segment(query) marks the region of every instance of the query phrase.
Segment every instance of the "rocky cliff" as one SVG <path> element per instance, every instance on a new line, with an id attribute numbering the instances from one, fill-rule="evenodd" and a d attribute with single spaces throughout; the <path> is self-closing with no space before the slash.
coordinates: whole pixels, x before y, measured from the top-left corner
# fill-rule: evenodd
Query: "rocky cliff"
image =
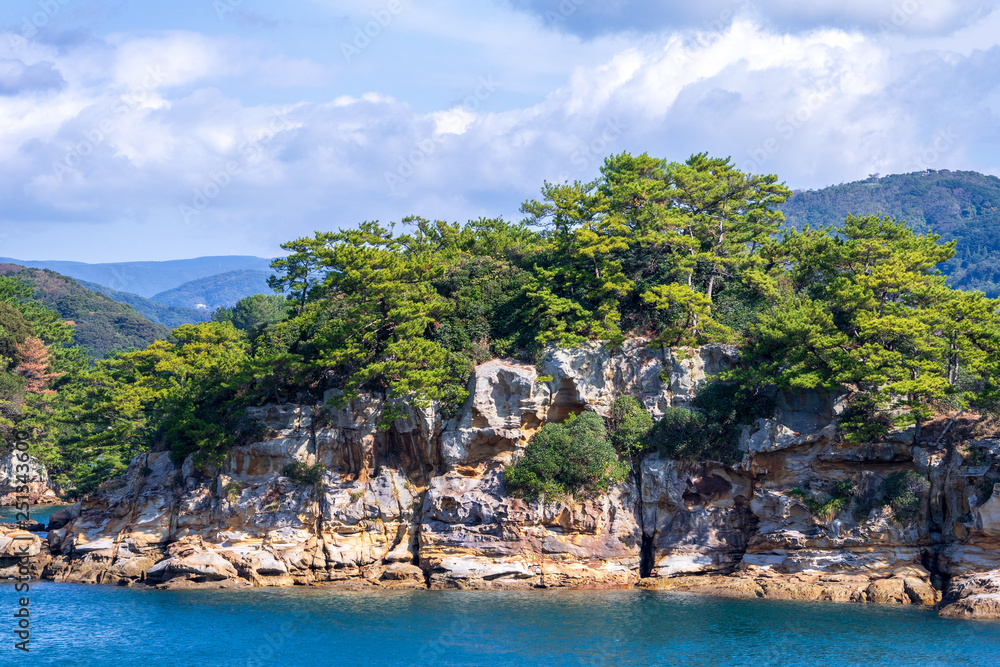
<path id="1" fill-rule="evenodd" d="M 17 459 L 14 451 L 0 455 L 0 506 L 8 507 L 18 505 L 26 502 L 32 505 L 49 505 L 58 503 L 60 499 L 52 484 L 45 466 L 33 457 L 30 457 L 27 464 L 21 464 Z M 19 465 L 27 465 L 27 471 L 18 468 Z M 19 483 L 19 478 L 27 480 L 27 484 Z"/>
<path id="2" fill-rule="evenodd" d="M 382 403 L 368 396 L 337 411 L 323 406 L 281 405 L 256 409 L 254 415 L 271 430 L 267 440 L 233 449 L 219 466 L 174 465 L 166 451 L 137 456 L 125 474 L 56 518 L 38 560 L 46 578 L 62 581 L 175 586 L 316 585 L 500 589 L 547 587 L 649 587 L 753 597 L 934 604 L 945 594 L 944 614 L 988 615 L 1000 612 L 1000 497 L 991 493 L 1000 458 L 1000 440 L 959 442 L 939 437 L 915 443 L 912 430 L 881 443 L 846 443 L 836 426 L 846 398 L 837 394 L 779 394 L 775 414 L 743 429 L 740 463 L 680 462 L 649 455 L 632 480 L 599 497 L 528 502 L 505 494 L 501 474 L 540 426 L 585 410 L 606 414 L 615 396 L 634 395 L 657 418 L 668 407 L 688 407 L 701 382 L 735 363 L 735 349 L 717 344 L 691 350 L 662 350 L 635 339 L 613 352 L 597 344 L 550 350 L 539 366 L 498 359 L 476 367 L 465 406 L 450 416 L 433 409 L 415 411 L 386 430 L 376 429 Z M 886 502 L 888 481 L 904 479 L 917 482 L 911 514 L 903 517 Z M 300 483 L 282 474 L 293 460 L 323 468 L 316 483 Z"/>

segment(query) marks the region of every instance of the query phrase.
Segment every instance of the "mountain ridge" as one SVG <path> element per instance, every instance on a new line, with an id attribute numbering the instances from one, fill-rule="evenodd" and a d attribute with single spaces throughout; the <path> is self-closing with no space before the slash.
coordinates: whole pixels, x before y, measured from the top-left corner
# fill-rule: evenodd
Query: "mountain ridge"
<path id="1" fill-rule="evenodd" d="M 118 351 L 134 348 L 144 348 L 155 341 L 169 338 L 169 330 L 161 324 L 154 323 L 131 307 L 85 287 L 75 280 L 51 270 L 39 269 L 4 263 L 0 263 L 0 275 L 15 277 L 30 285 L 34 290 L 36 298 L 44 305 L 75 324 L 74 340 L 94 357 L 100 359 Z"/>
<path id="2" fill-rule="evenodd" d="M 273 292 L 266 283 L 271 271 L 241 270 L 213 275 L 187 282 L 175 288 L 153 295 L 152 301 L 174 307 L 209 311 L 213 311 L 220 307 L 231 307 L 242 299 L 255 294 L 268 294 Z"/>
<path id="3" fill-rule="evenodd" d="M 269 271 L 271 259 L 245 255 L 219 255 L 176 260 L 103 263 L 91 263 L 56 260 L 24 260 L 2 257 L 0 262 L 38 269 L 48 269 L 71 278 L 98 284 L 116 291 L 134 294 L 148 299 L 155 295 L 181 286 L 191 281 L 238 270 L 252 270 Z"/>
<path id="4" fill-rule="evenodd" d="M 115 290 L 99 284 L 86 281 L 78 280 L 79 285 L 101 294 L 115 301 L 129 306 L 152 322 L 162 325 L 172 330 L 184 324 L 196 324 L 208 320 L 208 313 L 204 311 L 167 305 L 130 293 Z"/>
<path id="5" fill-rule="evenodd" d="M 956 256 L 940 267 L 954 287 L 967 290 L 980 290 L 992 297 L 1000 296 L 1000 178 L 972 171 L 927 170 L 920 172 L 882 176 L 875 174 L 866 179 L 815 190 L 796 191 L 790 199 L 779 207 L 785 215 L 787 224 L 795 228 L 827 226 L 839 227 L 848 214 L 860 215 L 883 214 L 905 221 L 914 231 L 939 233 L 945 241 L 957 240 Z"/>

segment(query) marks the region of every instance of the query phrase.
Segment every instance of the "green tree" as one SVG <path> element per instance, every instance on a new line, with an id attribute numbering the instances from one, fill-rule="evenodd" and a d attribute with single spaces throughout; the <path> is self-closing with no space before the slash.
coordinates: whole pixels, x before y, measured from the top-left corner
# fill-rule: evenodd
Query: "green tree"
<path id="1" fill-rule="evenodd" d="M 144 350 L 122 353 L 98 363 L 86 377 L 86 392 L 80 397 L 76 410 L 81 430 L 64 441 L 65 455 L 81 492 L 89 490 L 101 481 L 124 470 L 133 456 L 162 442 L 170 448 L 172 457 L 178 462 L 195 453 L 197 463 L 218 462 L 232 445 L 256 430 L 243 413 L 252 379 L 247 338 L 230 323 L 212 323 L 185 325 L 174 331 L 175 343 L 158 341 Z"/>
<path id="2" fill-rule="evenodd" d="M 522 457 L 504 472 L 505 486 L 511 494 L 533 499 L 542 496 L 584 495 L 604 492 L 613 484 L 623 482 L 628 476 L 628 466 L 619 460 L 612 445 L 609 441 L 603 419 L 595 413 L 587 412 L 569 417 L 564 424 L 549 423 L 544 425 L 528 444 Z"/>
<path id="3" fill-rule="evenodd" d="M 540 323 L 539 341 L 575 345 L 589 338 L 622 341 L 622 307 L 631 326 L 653 325 L 662 344 L 694 344 L 730 337 L 731 332 L 711 316 L 714 296 L 728 283 L 761 291 L 775 290 L 773 274 L 777 267 L 774 250 L 783 215 L 775 208 L 792 193 L 773 176 L 750 175 L 738 171 L 729 160 L 695 155 L 682 164 L 624 153 L 605 160 L 600 177 L 591 183 L 544 184 L 541 201 L 528 201 L 521 207 L 531 223 L 547 227 L 548 254 L 534 267 L 535 279 L 527 292 L 537 305 L 535 315 Z M 656 313 L 652 318 L 641 313 L 650 310 Z"/>
<path id="4" fill-rule="evenodd" d="M 626 395 L 615 399 L 611 406 L 608 423 L 609 429 L 609 438 L 616 451 L 633 463 L 643 454 L 649 450 L 648 436 L 654 425 L 653 419 L 649 413 L 635 397 Z"/>
<path id="5" fill-rule="evenodd" d="M 290 252 L 287 256 L 273 261 L 270 266 L 277 272 L 268 279 L 268 286 L 278 293 L 285 293 L 290 301 L 296 304 L 297 309 L 301 314 L 312 295 L 312 290 L 321 283 L 325 276 L 320 255 L 321 251 L 330 241 L 330 234 L 317 232 L 313 238 L 304 237 L 280 245 L 282 249 Z"/>
<path id="6" fill-rule="evenodd" d="M 888 217 L 848 217 L 842 229 L 811 231 L 790 235 L 785 242 L 790 260 L 790 275 L 798 295 L 781 302 L 758 320 L 747 356 L 758 382 L 772 377 L 785 387 L 827 389 L 845 386 L 868 396 L 867 403 L 886 411 L 904 408 L 920 434 L 920 424 L 932 414 L 934 402 L 953 392 L 959 366 L 981 371 L 991 366 L 999 348 L 993 334 L 997 304 L 979 295 L 959 295 L 950 290 L 935 267 L 954 254 L 954 243 L 940 245 L 938 235 L 920 235 Z"/>
<path id="7" fill-rule="evenodd" d="M 239 301 L 232 307 L 223 307 L 216 310 L 212 316 L 213 321 L 220 322 L 228 322 L 241 331 L 253 330 L 282 321 L 288 316 L 288 305 L 286 299 L 277 295 L 256 294 L 245 298 Z"/>
<path id="8" fill-rule="evenodd" d="M 453 306 L 434 289 L 434 282 L 443 276 L 446 266 L 439 253 L 435 238 L 427 233 L 426 224 L 412 234 L 396 235 L 393 230 L 373 222 L 365 222 L 356 229 L 326 235 L 326 245 L 316 251 L 327 278 L 316 290 L 318 308 L 336 311 L 336 317 L 322 318 L 309 337 L 316 351 L 315 365 L 334 372 L 343 390 L 338 405 L 368 390 L 382 395 L 388 400 L 382 419 L 383 427 L 405 414 L 405 406 L 425 407 L 434 400 L 455 404 L 464 399 L 468 367 L 455 369 L 453 355 L 429 336 L 439 319 L 447 315 Z"/>

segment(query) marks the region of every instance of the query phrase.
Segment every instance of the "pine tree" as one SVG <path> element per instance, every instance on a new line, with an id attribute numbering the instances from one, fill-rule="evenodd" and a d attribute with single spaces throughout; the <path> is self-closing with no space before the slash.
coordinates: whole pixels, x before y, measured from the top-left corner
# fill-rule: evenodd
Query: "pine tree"
<path id="1" fill-rule="evenodd" d="M 45 387 L 62 374 L 50 372 L 51 366 L 51 356 L 48 349 L 40 339 L 33 337 L 28 337 L 17 347 L 17 357 L 20 361 L 14 372 L 26 381 L 25 391 L 29 393 L 51 395 L 56 393 Z"/>

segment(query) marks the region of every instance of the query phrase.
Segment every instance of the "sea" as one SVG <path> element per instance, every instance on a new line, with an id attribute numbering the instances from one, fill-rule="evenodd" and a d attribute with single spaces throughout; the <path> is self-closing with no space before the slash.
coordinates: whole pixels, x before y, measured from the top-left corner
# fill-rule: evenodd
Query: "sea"
<path id="1" fill-rule="evenodd" d="M 29 516 L 31 520 L 36 521 L 43 524 L 47 524 L 51 515 L 69 506 L 67 505 L 54 505 L 50 506 L 31 506 Z M 11 507 L 0 507 L 0 523 L 15 523 L 18 519 L 18 509 Z"/>
<path id="2" fill-rule="evenodd" d="M 626 666 L 865 665 L 1000 665 L 1000 622 L 941 619 L 930 609 L 888 606 L 723 599 L 667 592 L 542 590 L 527 592 L 414 591 L 406 592 L 347 592 L 318 588 L 168 591 L 44 582 L 32 584 L 28 593 L 17 593 L 12 583 L 0 583 L 0 666 L 205 667 L 425 665 L 452 666 Z M 30 596 L 30 653 L 14 649 L 14 614 L 23 596 Z"/>

